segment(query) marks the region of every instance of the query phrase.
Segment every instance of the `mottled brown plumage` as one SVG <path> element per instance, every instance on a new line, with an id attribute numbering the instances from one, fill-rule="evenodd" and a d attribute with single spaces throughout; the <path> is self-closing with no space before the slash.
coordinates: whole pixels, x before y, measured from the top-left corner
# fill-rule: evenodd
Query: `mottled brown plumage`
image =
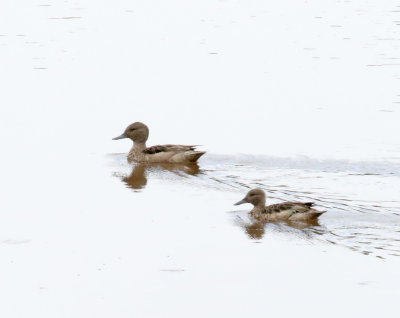
<path id="1" fill-rule="evenodd" d="M 264 191 L 260 189 L 253 189 L 249 191 L 244 199 L 236 203 L 235 205 L 246 203 L 251 203 L 254 207 L 249 213 L 256 219 L 262 221 L 279 221 L 283 220 L 290 221 L 310 221 L 315 220 L 326 211 L 319 211 L 312 208 L 314 202 L 286 202 L 265 206 L 266 200 L 266 196 Z"/>
<path id="2" fill-rule="evenodd" d="M 190 151 L 194 151 L 196 146 L 192 145 L 172 145 L 169 144 L 165 145 L 157 145 L 149 147 L 148 147 L 142 151 L 146 154 L 153 154 L 163 152 L 173 151 L 178 152 Z"/>
<path id="3" fill-rule="evenodd" d="M 134 144 L 128 155 L 128 161 L 161 163 L 165 162 L 180 163 L 196 162 L 205 152 L 195 150 L 196 146 L 190 145 L 174 145 L 170 144 L 164 145 L 158 145 L 150 147 L 146 147 L 146 142 L 149 135 L 149 130 L 147 126 L 140 122 L 135 122 L 126 128 L 123 134 L 113 139 L 116 140 L 126 138 L 128 138 L 132 140 Z"/>

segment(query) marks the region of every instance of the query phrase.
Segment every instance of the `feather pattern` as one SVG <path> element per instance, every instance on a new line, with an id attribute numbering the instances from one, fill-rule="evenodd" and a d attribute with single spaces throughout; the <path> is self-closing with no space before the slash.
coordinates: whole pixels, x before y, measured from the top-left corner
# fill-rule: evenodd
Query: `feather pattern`
<path id="1" fill-rule="evenodd" d="M 290 211 L 295 211 L 295 213 L 305 213 L 309 211 L 310 211 L 311 206 L 315 203 L 311 202 L 286 202 L 282 203 L 274 204 L 266 206 L 263 212 L 264 213 L 279 213 L 283 211 L 292 210 Z"/>
<path id="2" fill-rule="evenodd" d="M 142 153 L 149 154 L 154 154 L 162 152 L 170 152 L 168 151 L 179 153 L 177 152 L 194 151 L 196 147 L 195 145 L 177 145 L 167 144 L 165 145 L 157 145 L 145 148 Z"/>
<path id="3" fill-rule="evenodd" d="M 206 152 L 202 151 L 196 151 L 196 145 L 175 145 L 171 144 L 150 146 L 152 147 L 146 147 L 146 142 L 149 135 L 149 130 L 147 126 L 140 122 L 135 122 L 127 127 L 124 132 L 124 133 L 112 139 L 117 140 L 127 138 L 131 139 L 134 143 L 133 146 L 128 154 L 128 161 L 155 163 L 192 163 L 197 161 Z"/>
<path id="4" fill-rule="evenodd" d="M 315 204 L 312 202 L 285 202 L 266 206 L 266 196 L 264 191 L 260 189 L 252 189 L 247 194 L 244 199 L 236 203 L 235 205 L 246 203 L 250 203 L 255 207 L 249 212 L 256 220 L 268 222 L 271 221 L 314 221 L 326 211 L 317 210 L 311 207 Z"/>

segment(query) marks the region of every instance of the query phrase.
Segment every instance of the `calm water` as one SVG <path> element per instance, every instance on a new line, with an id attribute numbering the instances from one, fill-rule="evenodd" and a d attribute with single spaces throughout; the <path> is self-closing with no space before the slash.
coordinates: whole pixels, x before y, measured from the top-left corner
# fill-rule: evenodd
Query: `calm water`
<path id="1" fill-rule="evenodd" d="M 208 317 L 256 315 L 330 317 L 396 317 L 400 279 L 400 4 L 395 1 L 274 1 L 202 1 L 198 3 L 175 1 L 143 1 L 121 0 L 110 3 L 98 1 L 3 1 L 0 5 L 0 139 L 2 147 L 0 219 L 0 315 L 6 317 Z M 149 145 L 166 143 L 199 144 L 209 152 L 195 165 L 129 165 L 125 158 L 131 143 L 111 141 L 131 122 L 141 120 L 150 126 Z M 257 224 L 246 215 L 251 206 L 232 206 L 252 187 L 264 188 L 271 204 L 285 200 L 314 201 L 325 213 L 315 225 Z"/>

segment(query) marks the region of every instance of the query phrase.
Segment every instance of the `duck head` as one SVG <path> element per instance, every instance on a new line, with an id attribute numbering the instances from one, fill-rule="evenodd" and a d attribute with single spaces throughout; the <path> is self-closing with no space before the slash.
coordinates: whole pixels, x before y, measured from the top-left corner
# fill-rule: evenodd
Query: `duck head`
<path id="1" fill-rule="evenodd" d="M 140 122 L 135 122 L 127 127 L 122 135 L 121 135 L 117 137 L 113 138 L 113 140 L 117 140 L 127 138 L 131 139 L 134 142 L 141 143 L 145 143 L 147 140 L 149 135 L 149 131 L 148 127 L 144 124 Z"/>
<path id="2" fill-rule="evenodd" d="M 246 203 L 249 203 L 255 206 L 265 206 L 266 198 L 265 192 L 263 190 L 259 189 L 251 189 L 247 194 L 244 199 L 243 199 L 233 205 L 238 205 Z"/>

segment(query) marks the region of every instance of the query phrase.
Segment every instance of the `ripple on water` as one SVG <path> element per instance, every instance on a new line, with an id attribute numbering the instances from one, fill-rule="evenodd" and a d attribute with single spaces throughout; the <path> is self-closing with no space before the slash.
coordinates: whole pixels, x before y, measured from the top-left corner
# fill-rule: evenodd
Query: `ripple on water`
<path id="1" fill-rule="evenodd" d="M 269 203 L 275 203 L 285 200 L 314 201 L 319 209 L 329 211 L 319 221 L 312 224 L 280 223 L 276 224 L 262 224 L 249 219 L 246 211 L 232 211 L 233 224 L 242 228 L 248 238 L 252 240 L 262 241 L 269 232 L 295 236 L 305 240 L 317 240 L 332 244 L 336 244 L 364 254 L 384 258 L 400 255 L 400 201 L 397 200 L 400 183 L 399 165 L 368 162 L 322 161 L 303 158 L 297 161 L 295 159 L 248 156 L 227 156 L 209 155 L 203 159 L 199 165 L 181 165 L 167 164 L 145 165 L 141 164 L 131 165 L 126 164 L 125 155 L 117 154 L 110 156 L 115 175 L 128 187 L 136 191 L 145 191 L 148 178 L 161 179 L 173 182 L 183 183 L 188 186 L 206 188 L 211 191 L 236 192 L 240 196 L 251 188 L 258 187 L 266 191 Z M 227 202 L 227 210 L 231 209 L 231 202 Z"/>

